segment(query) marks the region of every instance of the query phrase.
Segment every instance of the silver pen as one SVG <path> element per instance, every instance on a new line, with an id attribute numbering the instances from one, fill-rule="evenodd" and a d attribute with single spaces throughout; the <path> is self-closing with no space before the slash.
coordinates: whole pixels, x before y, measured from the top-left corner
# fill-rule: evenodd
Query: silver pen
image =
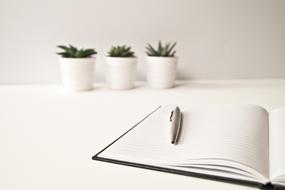
<path id="1" fill-rule="evenodd" d="M 182 122 L 182 114 L 179 107 L 178 106 L 172 111 L 171 112 L 170 119 L 171 125 L 170 134 L 171 142 L 172 144 L 176 144 L 178 141 L 179 136 L 181 128 Z"/>

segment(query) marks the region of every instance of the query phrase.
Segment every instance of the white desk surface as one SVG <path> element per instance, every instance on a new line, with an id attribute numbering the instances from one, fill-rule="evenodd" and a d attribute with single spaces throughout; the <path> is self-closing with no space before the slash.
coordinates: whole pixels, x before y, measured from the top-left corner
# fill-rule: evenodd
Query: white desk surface
<path id="1" fill-rule="evenodd" d="M 238 189 L 252 189 L 252 188 L 195 178 L 105 163 L 91 160 L 91 157 L 133 125 L 148 113 L 159 105 L 169 104 L 186 105 L 195 105 L 213 103 L 244 103 L 257 104 L 263 106 L 269 110 L 285 105 L 285 80 L 234 80 L 230 81 L 203 81 L 181 82 L 174 89 L 155 90 L 143 85 L 139 85 L 136 89 L 125 91 L 112 91 L 100 84 L 92 91 L 81 93 L 67 93 L 62 90 L 60 85 L 0 85 L 0 189 L 7 190 L 75 190 L 82 189 L 86 190 L 103 189 L 136 189 L 140 190 L 151 189 L 178 190 L 201 189 L 215 189 L 219 190 Z"/>

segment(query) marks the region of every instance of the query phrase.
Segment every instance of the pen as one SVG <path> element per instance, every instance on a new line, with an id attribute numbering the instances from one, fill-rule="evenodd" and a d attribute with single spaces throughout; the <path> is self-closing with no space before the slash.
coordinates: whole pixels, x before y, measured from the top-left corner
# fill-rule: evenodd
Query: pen
<path id="1" fill-rule="evenodd" d="M 170 118 L 171 126 L 170 132 L 171 142 L 172 144 L 176 144 L 178 142 L 178 138 L 179 136 L 182 123 L 182 114 L 179 107 L 178 106 L 172 111 L 171 112 Z"/>

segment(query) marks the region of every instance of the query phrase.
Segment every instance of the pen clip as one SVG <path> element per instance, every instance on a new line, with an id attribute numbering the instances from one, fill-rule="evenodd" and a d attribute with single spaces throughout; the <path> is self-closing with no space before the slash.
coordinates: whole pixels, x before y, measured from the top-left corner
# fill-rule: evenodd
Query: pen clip
<path id="1" fill-rule="evenodd" d="M 171 123 L 172 119 L 172 118 L 174 111 L 171 111 L 170 120 Z"/>

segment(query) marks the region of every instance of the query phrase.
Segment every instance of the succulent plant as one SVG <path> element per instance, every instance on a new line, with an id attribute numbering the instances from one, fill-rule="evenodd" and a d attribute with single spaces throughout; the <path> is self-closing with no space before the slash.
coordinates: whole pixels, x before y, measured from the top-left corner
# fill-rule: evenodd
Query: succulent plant
<path id="1" fill-rule="evenodd" d="M 123 46 L 117 45 L 119 46 L 112 46 L 108 53 L 108 56 L 111 57 L 135 57 L 134 52 L 132 51 L 130 46 L 122 45 Z"/>
<path id="2" fill-rule="evenodd" d="M 79 49 L 71 45 L 68 46 L 60 45 L 58 46 L 57 47 L 63 50 L 63 52 L 59 52 L 56 54 L 60 55 L 65 58 L 88 58 L 95 54 L 97 54 L 98 53 L 94 50 L 96 49 Z"/>
<path id="3" fill-rule="evenodd" d="M 149 56 L 167 57 L 174 57 L 176 52 L 176 50 L 174 50 L 175 45 L 176 47 L 176 42 L 172 43 L 171 42 L 167 42 L 163 45 L 161 41 L 159 41 L 158 44 L 158 46 L 156 50 L 152 45 L 148 44 L 147 43 L 146 50 L 146 54 Z"/>

